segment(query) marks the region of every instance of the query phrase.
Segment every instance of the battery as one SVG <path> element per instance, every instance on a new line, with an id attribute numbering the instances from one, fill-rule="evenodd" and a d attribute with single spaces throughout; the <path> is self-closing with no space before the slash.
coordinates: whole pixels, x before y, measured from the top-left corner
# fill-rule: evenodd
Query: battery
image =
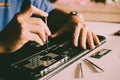
<path id="1" fill-rule="evenodd" d="M 96 58 L 101 58 L 102 57 L 111 51 L 113 50 L 107 49 L 102 49 L 100 50 L 95 53 L 91 55 L 91 57 Z"/>

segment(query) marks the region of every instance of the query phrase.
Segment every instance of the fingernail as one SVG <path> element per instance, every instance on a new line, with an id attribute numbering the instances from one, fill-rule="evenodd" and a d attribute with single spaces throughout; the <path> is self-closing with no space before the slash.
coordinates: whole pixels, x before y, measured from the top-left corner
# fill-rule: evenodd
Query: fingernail
<path id="1" fill-rule="evenodd" d="M 84 51 L 86 48 L 85 44 L 83 47 Z"/>
<path id="2" fill-rule="evenodd" d="M 43 46 L 45 44 L 43 42 L 39 45 Z"/>
<path id="3" fill-rule="evenodd" d="M 91 46 L 91 49 L 94 49 L 95 47 L 96 46 Z"/>
<path id="4" fill-rule="evenodd" d="M 84 43 L 80 43 L 80 48 L 81 46 L 83 50 L 84 49 L 85 51 L 86 47 L 86 44 Z"/>
<path id="5" fill-rule="evenodd" d="M 45 15 L 47 17 L 48 17 L 48 13 L 45 12 L 44 16 Z"/>
<path id="6" fill-rule="evenodd" d="M 51 34 L 51 32 L 49 30 L 48 36 L 52 35 Z"/>
<path id="7" fill-rule="evenodd" d="M 57 37 L 57 36 L 56 32 L 55 34 L 52 34 L 51 37 L 53 38 Z"/>
<path id="8" fill-rule="evenodd" d="M 100 45 L 101 44 L 99 40 L 98 45 Z"/>
<path id="9" fill-rule="evenodd" d="M 79 45 L 75 42 L 74 41 L 74 46 L 77 47 Z"/>
<path id="10" fill-rule="evenodd" d="M 46 39 L 44 39 L 43 42 L 44 44 L 46 41 Z"/>
<path id="11" fill-rule="evenodd" d="M 52 35 L 50 36 L 53 38 L 56 36 Z"/>

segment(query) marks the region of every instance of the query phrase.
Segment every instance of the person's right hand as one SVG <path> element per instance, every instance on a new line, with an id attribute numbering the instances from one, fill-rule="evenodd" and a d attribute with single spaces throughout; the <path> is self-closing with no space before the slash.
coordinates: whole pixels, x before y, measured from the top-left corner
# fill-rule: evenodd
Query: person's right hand
<path id="1" fill-rule="evenodd" d="M 4 30 L 0 33 L 0 38 L 2 39 L 0 43 L 1 44 L 3 49 L 0 52 L 12 52 L 17 50 L 23 46 L 26 42 L 30 41 L 34 41 L 38 43 L 39 45 L 43 45 L 46 40 L 46 38 L 44 37 L 52 35 L 51 34 L 51 33 L 49 29 L 45 23 L 43 22 L 41 18 L 32 17 L 31 18 L 32 14 L 39 16 L 46 17 L 48 16 L 48 14 L 41 10 L 31 5 L 27 8 L 27 9 L 22 11 L 22 12 L 17 13 L 13 18 L 8 24 Z"/>

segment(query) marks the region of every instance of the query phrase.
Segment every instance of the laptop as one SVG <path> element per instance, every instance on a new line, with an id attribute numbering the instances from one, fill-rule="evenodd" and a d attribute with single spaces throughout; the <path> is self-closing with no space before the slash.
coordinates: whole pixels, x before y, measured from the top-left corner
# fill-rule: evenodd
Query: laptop
<path id="1" fill-rule="evenodd" d="M 67 35 L 66 39 L 65 36 L 61 36 L 57 38 L 53 39 L 49 39 L 48 44 L 49 45 L 45 44 L 44 46 L 39 46 L 37 43 L 33 42 L 29 42 L 25 44 L 22 48 L 15 52 L 11 54 L 0 55 L 0 63 L 2 63 L 2 68 L 1 67 L 2 70 L 1 72 L 5 74 L 6 76 L 6 72 L 9 76 L 9 77 L 14 76 L 10 79 L 13 80 L 14 80 L 13 77 L 17 77 L 17 80 L 24 78 L 21 80 L 48 80 L 53 76 L 58 73 L 65 68 L 76 61 L 77 60 L 81 58 L 93 50 L 100 46 L 96 45 L 94 49 L 90 49 L 87 45 L 87 49 L 85 50 L 79 47 L 74 47 L 72 44 L 71 37 Z M 101 43 L 101 45 L 105 43 L 106 42 L 106 38 L 104 36 L 98 35 L 98 37 Z M 48 45 L 48 50 L 47 48 Z"/>

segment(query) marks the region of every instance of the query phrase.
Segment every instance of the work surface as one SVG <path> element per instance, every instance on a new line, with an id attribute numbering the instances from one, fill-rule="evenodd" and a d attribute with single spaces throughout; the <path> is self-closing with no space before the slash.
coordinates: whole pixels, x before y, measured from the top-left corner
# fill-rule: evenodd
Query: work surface
<path id="1" fill-rule="evenodd" d="M 93 31 L 97 34 L 99 34 L 105 36 L 107 41 L 106 43 L 102 45 L 98 48 L 91 52 L 87 55 L 83 57 L 83 58 L 78 60 L 60 72 L 51 78 L 50 80 L 119 80 L 120 78 L 120 74 L 119 76 L 120 72 L 120 36 L 117 36 L 113 35 L 114 33 L 120 29 L 120 24 L 111 23 L 95 22 L 86 22 L 87 26 Z M 92 71 L 83 61 L 84 57 L 85 59 L 86 58 L 90 60 L 101 67 L 103 70 L 104 68 L 104 72 L 97 73 Z M 101 58 L 99 59 L 91 58 L 90 55 L 95 53 L 97 51 L 101 49 L 111 49 L 112 51 Z M 82 64 L 83 71 L 84 77 L 82 78 L 77 78 L 77 79 L 74 77 L 75 73 L 75 69 L 78 63 L 79 65 L 80 61 Z"/>
<path id="2" fill-rule="evenodd" d="M 110 22 L 120 22 L 120 7 L 107 5 L 101 4 L 92 5 L 88 4 L 89 5 L 85 4 L 87 5 L 80 4 L 80 1 L 78 0 L 75 1 L 79 1 L 77 2 L 74 1 L 76 0 L 73 0 L 73 2 L 71 1 L 72 2 L 68 1 L 64 2 L 60 1 L 62 2 L 57 2 L 53 4 L 55 7 L 69 13 L 71 11 L 76 11 L 83 15 L 85 20 L 90 21 L 95 21 Z"/>

